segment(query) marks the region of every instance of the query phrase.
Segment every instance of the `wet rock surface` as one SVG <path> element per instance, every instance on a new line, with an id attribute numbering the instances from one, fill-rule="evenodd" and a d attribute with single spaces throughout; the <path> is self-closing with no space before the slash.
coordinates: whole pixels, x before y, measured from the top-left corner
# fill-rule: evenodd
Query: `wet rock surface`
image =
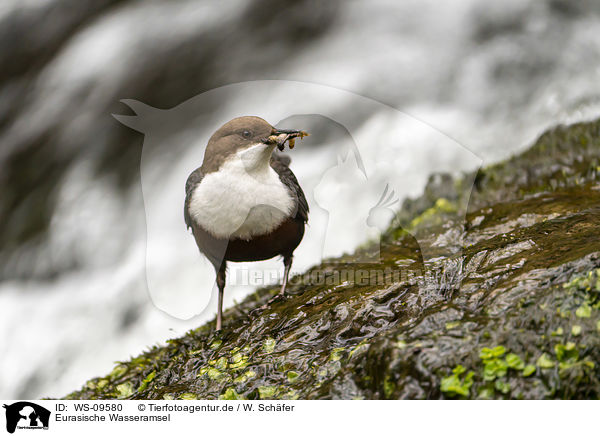
<path id="1" fill-rule="evenodd" d="M 406 201 L 398 218 L 383 237 L 380 264 L 355 264 L 351 255 L 321 265 L 292 280 L 288 296 L 261 307 L 277 292 L 276 288 L 261 289 L 225 313 L 224 332 L 215 334 L 213 321 L 117 366 L 110 375 L 88 381 L 82 389 L 66 396 L 70 399 L 220 399 L 302 399 L 599 398 L 600 388 L 600 121 L 558 127 L 545 133 L 530 149 L 515 157 L 450 183 L 446 176 L 434 176 L 423 197 Z M 473 180 L 474 190 L 460 189 Z"/>

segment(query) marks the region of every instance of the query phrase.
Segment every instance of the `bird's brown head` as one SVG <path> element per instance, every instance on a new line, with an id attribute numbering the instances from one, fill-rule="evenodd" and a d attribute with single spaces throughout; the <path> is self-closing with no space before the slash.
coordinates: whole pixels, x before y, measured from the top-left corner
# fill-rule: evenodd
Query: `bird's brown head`
<path id="1" fill-rule="evenodd" d="M 256 151 L 255 156 L 268 160 L 275 147 L 282 151 L 287 141 L 292 149 L 296 138 L 302 138 L 309 134 L 299 130 L 284 130 L 275 128 L 262 118 L 253 116 L 246 116 L 233 119 L 223 125 L 211 136 L 206 149 L 202 167 L 205 173 L 218 170 L 222 164 L 232 156 L 251 149 Z"/>

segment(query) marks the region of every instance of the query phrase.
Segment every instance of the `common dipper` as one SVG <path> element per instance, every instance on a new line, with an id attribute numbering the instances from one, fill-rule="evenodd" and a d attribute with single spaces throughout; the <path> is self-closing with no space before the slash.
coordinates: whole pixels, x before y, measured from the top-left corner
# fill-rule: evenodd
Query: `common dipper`
<path id="1" fill-rule="evenodd" d="M 294 251 L 302 239 L 309 209 L 305 196 L 295 176 L 289 167 L 290 158 L 273 152 L 276 147 L 282 152 L 287 140 L 293 149 L 295 139 L 309 135 L 301 130 L 278 130 L 260 117 L 246 116 L 233 119 L 218 129 L 209 140 L 202 165 L 191 173 L 187 180 L 184 213 L 187 228 L 191 228 L 200 252 L 206 256 L 215 268 L 219 294 L 216 329 L 221 331 L 223 297 L 226 280 L 226 261 L 241 262 L 265 260 L 278 256 L 283 256 L 284 273 L 280 296 L 285 292 Z"/>

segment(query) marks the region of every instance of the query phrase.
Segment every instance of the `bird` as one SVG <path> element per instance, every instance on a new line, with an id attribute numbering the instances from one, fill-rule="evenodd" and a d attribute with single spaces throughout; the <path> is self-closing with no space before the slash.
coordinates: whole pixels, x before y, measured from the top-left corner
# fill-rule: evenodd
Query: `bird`
<path id="1" fill-rule="evenodd" d="M 199 250 L 212 264 L 215 270 L 218 295 L 216 330 L 222 330 L 223 295 L 226 283 L 227 262 L 243 262 L 267 260 L 279 256 L 283 259 L 284 273 L 279 295 L 284 296 L 294 252 L 303 238 L 308 217 L 309 209 L 305 195 L 295 175 L 289 167 L 291 160 L 287 155 L 280 154 L 286 143 L 293 149 L 296 137 L 301 139 L 309 134 L 305 131 L 277 129 L 260 117 L 244 116 L 230 120 L 219 128 L 209 139 L 201 166 L 194 170 L 187 179 L 185 189 L 184 217 L 187 228 L 191 230 Z"/>

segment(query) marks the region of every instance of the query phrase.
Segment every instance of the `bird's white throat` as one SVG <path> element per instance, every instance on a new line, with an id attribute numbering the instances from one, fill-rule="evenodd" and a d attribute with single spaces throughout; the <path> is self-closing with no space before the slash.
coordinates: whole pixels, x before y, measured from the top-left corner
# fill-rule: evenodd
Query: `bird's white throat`
<path id="1" fill-rule="evenodd" d="M 283 221 L 289 217 L 295 206 L 294 201 L 287 188 L 270 165 L 270 158 L 273 147 L 259 143 L 237 153 L 224 162 L 218 171 L 207 174 L 194 190 L 189 209 L 190 215 L 201 227 L 214 236 L 220 238 L 236 238 L 248 240 L 255 236 L 267 234 L 276 229 Z"/>

